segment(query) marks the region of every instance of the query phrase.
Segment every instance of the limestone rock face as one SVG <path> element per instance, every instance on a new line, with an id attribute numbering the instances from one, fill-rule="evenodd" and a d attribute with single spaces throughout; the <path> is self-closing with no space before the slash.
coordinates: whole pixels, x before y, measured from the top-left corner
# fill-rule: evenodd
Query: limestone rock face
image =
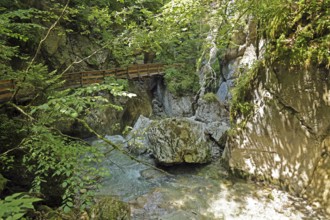
<path id="1" fill-rule="evenodd" d="M 165 91 L 164 100 L 164 110 L 166 114 L 167 115 L 171 117 L 180 117 L 178 116 L 188 117 L 193 115 L 192 105 L 193 101 L 193 97 L 191 96 L 187 96 L 177 97 L 175 96 L 167 90 Z"/>
<path id="2" fill-rule="evenodd" d="M 263 70 L 254 89 L 251 93 L 255 108 L 251 115 L 248 119 L 238 118 L 237 123 L 243 120 L 247 120 L 246 126 L 236 130 L 236 134 L 231 136 L 226 146 L 225 155 L 231 168 L 249 173 L 255 176 L 278 181 L 282 184 L 288 186 L 290 191 L 301 195 L 305 195 L 311 200 L 320 202 L 324 207 L 328 207 L 328 212 L 330 213 L 330 120 L 330 71 L 311 67 L 307 70 L 293 68 L 282 66 Z"/>
<path id="3" fill-rule="evenodd" d="M 158 110 L 155 113 L 159 115 L 159 116 L 163 116 L 165 115 L 168 117 L 189 117 L 193 116 L 194 112 L 193 111 L 193 107 L 194 97 L 192 96 L 176 96 L 171 93 L 166 87 L 163 80 L 159 80 L 158 82 L 157 80 L 157 85 L 155 90 L 154 92 L 155 100 L 157 107 L 153 110 Z"/>
<path id="4" fill-rule="evenodd" d="M 256 26 L 257 27 L 255 20 L 252 18 L 248 18 L 245 28 L 237 30 L 237 32 L 232 36 L 232 40 L 234 43 L 234 45 L 229 47 L 225 55 L 222 65 L 222 72 L 218 90 L 217 95 L 222 104 L 228 104 L 228 101 L 231 100 L 231 94 L 230 89 L 235 86 L 235 82 L 238 77 L 243 70 L 252 66 L 253 62 L 263 56 L 265 49 L 265 41 L 262 39 L 257 40 L 256 34 L 257 32 Z"/>
<path id="5" fill-rule="evenodd" d="M 158 121 L 154 121 L 149 127 L 147 134 L 153 154 L 158 162 L 162 164 L 168 165 L 182 163 L 206 163 L 211 161 L 211 154 L 212 144 L 205 132 L 204 124 L 199 122 L 188 119 L 182 119 L 171 118 Z"/>
<path id="6" fill-rule="evenodd" d="M 198 99 L 198 105 L 194 116 L 196 121 L 200 121 L 206 123 L 210 123 L 218 121 L 222 121 L 229 118 L 229 113 L 221 103 L 217 101 L 206 101 L 202 99 Z"/>

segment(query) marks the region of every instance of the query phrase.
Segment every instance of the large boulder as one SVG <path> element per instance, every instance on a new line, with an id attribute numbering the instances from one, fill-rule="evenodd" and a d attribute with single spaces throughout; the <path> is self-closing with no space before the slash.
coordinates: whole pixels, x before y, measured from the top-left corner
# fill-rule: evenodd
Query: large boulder
<path id="1" fill-rule="evenodd" d="M 189 119 L 170 118 L 152 122 L 148 129 L 147 134 L 150 143 L 150 147 L 157 161 L 162 164 L 168 165 L 182 163 L 205 163 L 210 162 L 212 157 L 211 153 L 212 145 L 209 135 L 205 134 L 205 124 Z"/>
<path id="2" fill-rule="evenodd" d="M 307 70 L 280 65 L 269 69 L 265 68 L 261 70 L 255 88 L 250 94 L 255 107 L 249 118 L 237 118 L 237 123 L 244 122 L 245 126 L 237 128 L 235 134 L 230 137 L 226 148 L 226 157 L 232 170 L 239 170 L 257 177 L 274 181 L 286 186 L 292 192 L 306 197 L 310 200 L 320 202 L 330 214 L 330 108 L 330 71 L 321 68 L 311 67 Z"/>

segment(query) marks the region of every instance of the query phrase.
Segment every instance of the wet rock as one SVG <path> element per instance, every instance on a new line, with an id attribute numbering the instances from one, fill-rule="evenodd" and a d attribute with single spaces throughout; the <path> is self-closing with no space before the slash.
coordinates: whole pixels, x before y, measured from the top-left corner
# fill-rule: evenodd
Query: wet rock
<path id="1" fill-rule="evenodd" d="M 163 216 L 158 219 L 161 220 L 184 220 L 182 219 L 196 220 L 200 219 L 201 216 L 196 214 L 197 213 L 182 211 L 184 210 L 181 210 L 174 212 Z"/>
<path id="2" fill-rule="evenodd" d="M 147 134 L 151 149 L 156 159 L 159 163 L 168 165 L 182 163 L 206 163 L 211 161 L 211 150 L 212 144 L 209 138 L 205 133 L 205 128 L 204 124 L 190 119 L 184 119 L 172 118 L 152 122 L 147 132 Z"/>
<path id="3" fill-rule="evenodd" d="M 165 174 L 158 171 L 154 169 L 150 168 L 151 169 L 147 169 L 140 172 L 142 178 L 143 177 L 145 179 L 149 180 L 153 179 L 157 179 L 161 177 L 164 177 L 165 175 Z"/>

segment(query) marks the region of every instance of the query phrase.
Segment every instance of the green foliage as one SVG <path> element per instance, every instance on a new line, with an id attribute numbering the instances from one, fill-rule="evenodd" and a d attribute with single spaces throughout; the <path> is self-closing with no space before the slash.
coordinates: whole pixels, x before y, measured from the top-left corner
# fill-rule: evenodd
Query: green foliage
<path id="1" fill-rule="evenodd" d="M 193 94 L 197 92 L 199 88 L 198 80 L 198 76 L 195 74 L 195 70 L 186 64 L 185 66 L 181 66 L 171 67 L 165 70 L 165 82 L 169 91 L 176 95 L 180 95 Z"/>
<path id="2" fill-rule="evenodd" d="M 329 0 L 320 1 L 316 0 L 310 0 L 306 1 L 302 0 L 289 2 L 282 0 L 271 1 L 266 0 L 256 2 L 251 13 L 255 14 L 260 23 L 260 30 L 269 41 L 267 59 L 273 62 L 281 62 L 284 60 L 289 60 L 292 65 L 304 65 L 307 67 L 313 63 L 317 65 L 323 65 L 330 69 L 330 57 L 329 53 L 330 43 L 330 33 L 329 18 L 330 10 L 328 6 L 330 2 Z"/>
<path id="3" fill-rule="evenodd" d="M 252 103 L 250 102 L 251 98 L 251 91 L 253 87 L 253 84 L 258 74 L 257 74 L 259 70 L 262 66 L 262 62 L 256 62 L 253 67 L 247 71 L 244 69 L 239 70 L 241 71 L 240 75 L 235 85 L 232 89 L 231 91 L 232 95 L 232 97 L 230 105 L 230 118 L 232 122 L 239 116 L 243 117 L 245 119 L 249 117 L 254 107 Z"/>
<path id="4" fill-rule="evenodd" d="M 253 83 L 259 72 L 265 68 L 264 64 L 271 65 L 287 65 L 288 63 L 294 66 L 305 67 L 312 65 L 322 66 L 326 68 L 330 68 L 330 57 L 329 53 L 330 43 L 330 31 L 329 20 L 330 8 L 325 6 L 330 4 L 329 0 L 320 1 L 314 0 L 310 0 L 306 1 L 302 0 L 293 1 L 275 0 L 263 0 L 261 1 L 250 1 L 246 4 L 235 3 L 241 5 L 239 11 L 245 11 L 247 15 L 252 15 L 258 24 L 258 39 L 263 38 L 267 40 L 266 51 L 264 56 L 264 60 L 257 63 L 248 71 L 243 70 L 240 74 L 235 86 L 232 91 L 231 110 L 231 119 L 232 121 L 239 116 L 244 119 L 248 118 L 253 109 L 253 104 L 250 103 L 251 97 L 250 91 L 253 89 Z"/>
<path id="5" fill-rule="evenodd" d="M 52 184 L 56 183 L 60 185 L 64 192 L 62 196 L 62 206 L 63 210 L 67 211 L 71 209 L 75 206 L 83 209 L 90 204 L 92 194 L 89 189 L 94 188 L 98 188 L 97 178 L 105 175 L 105 170 L 97 165 L 102 161 L 104 156 L 97 148 L 65 138 L 59 135 L 52 133 L 40 126 L 32 128 L 34 134 L 25 139 L 24 143 L 22 143 L 22 147 L 27 153 L 24 157 L 23 162 L 30 172 L 34 174 L 34 178 L 31 191 L 44 194 L 48 187 L 44 184 Z"/>
<path id="6" fill-rule="evenodd" d="M 209 92 L 211 93 L 207 93 L 201 98 L 204 100 L 210 103 L 213 102 L 217 102 L 218 100 L 217 96 L 216 95 L 216 94 Z"/>
<path id="7" fill-rule="evenodd" d="M 33 209 L 34 209 L 33 204 L 34 202 L 41 201 L 41 199 L 32 197 L 23 193 L 15 193 L 15 194 L 8 196 L 3 200 L 0 200 L 0 219 L 12 220 L 16 220 L 21 219 L 25 215 L 28 210 Z"/>

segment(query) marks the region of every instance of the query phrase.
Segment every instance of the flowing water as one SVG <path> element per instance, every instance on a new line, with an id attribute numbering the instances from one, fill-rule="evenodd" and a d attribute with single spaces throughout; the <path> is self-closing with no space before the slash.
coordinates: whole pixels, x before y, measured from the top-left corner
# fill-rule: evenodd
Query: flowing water
<path id="1" fill-rule="evenodd" d="M 118 152 L 114 152 L 106 161 L 106 165 L 109 169 L 111 176 L 105 180 L 99 194 L 115 196 L 124 201 L 129 203 L 131 207 L 131 213 L 132 219 L 147 220 L 151 219 L 168 220 L 177 220 L 193 219 L 200 220 L 224 219 L 229 220 L 233 219 L 270 220 L 317 219 L 326 219 L 317 209 L 317 207 L 308 205 L 303 199 L 292 196 L 271 186 L 231 177 L 222 166 L 220 162 L 216 162 L 206 165 L 195 166 L 191 165 L 167 167 L 166 170 L 171 176 L 164 174 L 149 167 L 133 161 L 128 157 Z M 119 143 L 122 139 L 117 136 L 108 137 Z M 94 142 L 94 144 L 101 145 L 99 141 Z M 149 157 L 144 159 L 152 161 Z"/>

